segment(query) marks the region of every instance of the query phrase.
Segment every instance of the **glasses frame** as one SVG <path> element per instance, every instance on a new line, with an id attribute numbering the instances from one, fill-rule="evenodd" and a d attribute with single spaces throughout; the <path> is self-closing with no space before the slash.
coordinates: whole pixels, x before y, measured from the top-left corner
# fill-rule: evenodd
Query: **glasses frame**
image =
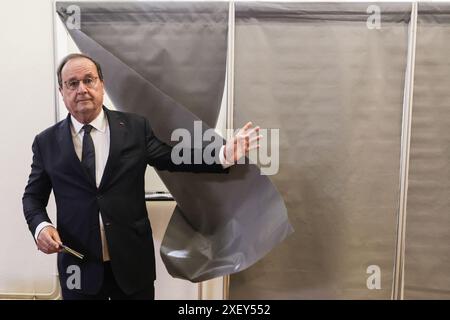
<path id="1" fill-rule="evenodd" d="M 90 77 L 90 76 L 80 80 L 76 79 L 75 79 L 64 81 L 65 88 L 71 91 L 74 91 L 78 89 L 81 81 L 82 83 L 83 81 L 84 86 L 91 89 L 95 87 L 99 78 L 100 77 Z M 70 88 L 68 82 L 73 82 L 73 81 L 77 83 L 75 88 Z M 93 81 L 92 82 L 91 84 L 86 84 L 85 81 L 89 79 Z"/>

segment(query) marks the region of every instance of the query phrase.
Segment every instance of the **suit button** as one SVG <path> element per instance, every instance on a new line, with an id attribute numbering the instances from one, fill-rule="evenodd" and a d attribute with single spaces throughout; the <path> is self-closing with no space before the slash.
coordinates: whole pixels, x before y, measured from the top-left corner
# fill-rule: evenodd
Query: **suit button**
<path id="1" fill-rule="evenodd" d="M 111 222 L 105 222 L 105 226 L 110 226 L 111 224 Z"/>
<path id="2" fill-rule="evenodd" d="M 102 199 L 103 196 L 101 195 L 97 195 L 97 199 L 99 200 Z"/>

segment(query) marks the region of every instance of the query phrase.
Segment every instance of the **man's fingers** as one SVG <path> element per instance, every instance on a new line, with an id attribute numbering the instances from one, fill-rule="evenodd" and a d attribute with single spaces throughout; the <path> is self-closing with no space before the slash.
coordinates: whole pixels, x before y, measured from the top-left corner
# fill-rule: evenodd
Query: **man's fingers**
<path id="1" fill-rule="evenodd" d="M 54 252 L 55 248 L 49 245 L 48 245 L 46 246 L 45 247 L 45 253 L 49 254 L 55 252 L 55 250 Z"/>
<path id="2" fill-rule="evenodd" d="M 249 137 L 252 138 L 256 136 L 259 136 L 259 132 L 260 128 L 258 127 L 254 127 L 256 128 L 253 128 L 247 131 L 247 132 L 242 134 L 241 136 L 245 138 Z"/>
<path id="3" fill-rule="evenodd" d="M 238 131 L 235 136 L 236 138 L 249 136 L 254 135 L 258 135 L 259 133 L 260 127 L 258 126 L 254 128 L 252 128 L 252 122 L 248 122 L 245 126 L 238 130 Z"/>
<path id="4" fill-rule="evenodd" d="M 51 235 L 52 237 L 53 242 L 56 244 L 56 248 L 60 248 L 60 245 L 62 245 L 62 243 L 58 233 L 57 230 L 54 230 Z"/>
<path id="5" fill-rule="evenodd" d="M 41 236 L 40 242 L 41 246 L 47 249 L 50 247 L 51 247 L 51 240 L 52 242 L 51 238 L 47 237 L 48 236 L 43 236 L 42 238 Z"/>
<path id="6" fill-rule="evenodd" d="M 247 123 L 239 130 L 240 133 L 244 133 L 252 126 L 252 122 L 251 121 Z"/>
<path id="7" fill-rule="evenodd" d="M 55 242 L 55 236 L 54 234 L 50 234 L 50 235 L 47 239 L 46 237 L 46 242 L 48 246 L 53 248 L 57 249 L 59 248 L 59 244 L 56 240 Z"/>
<path id="8" fill-rule="evenodd" d="M 235 162 L 241 157 L 245 155 L 248 151 L 259 148 L 259 144 L 258 142 L 263 136 L 259 134 L 260 128 L 259 126 L 253 127 L 252 121 L 249 121 L 240 129 L 238 131 L 231 141 L 226 146 L 225 152 L 227 161 L 229 159 Z"/>
<path id="9" fill-rule="evenodd" d="M 258 135 L 258 136 L 250 138 L 247 137 L 245 145 L 245 150 L 248 151 L 252 150 L 256 148 L 259 148 L 259 144 L 258 142 L 262 137 L 262 135 Z"/>
<path id="10" fill-rule="evenodd" d="M 42 247 L 44 250 L 45 248 L 46 253 L 56 252 L 59 246 L 58 243 L 57 243 L 50 238 L 45 238 L 45 240 L 43 240 Z"/>
<path id="11" fill-rule="evenodd" d="M 248 133 L 250 135 L 256 135 L 254 134 L 258 135 L 259 133 L 260 127 L 258 126 L 256 127 L 255 127 L 249 130 Z"/>
<path id="12" fill-rule="evenodd" d="M 250 144 L 255 143 L 253 142 L 258 141 L 264 137 L 261 135 L 257 135 L 259 136 L 253 137 L 250 139 Z"/>
<path id="13" fill-rule="evenodd" d="M 55 253 L 59 251 L 61 251 L 53 246 L 44 245 L 42 246 L 38 246 L 38 249 L 43 252 L 47 254 Z"/>
<path id="14" fill-rule="evenodd" d="M 42 241 L 39 243 L 38 244 L 38 249 L 43 252 L 47 254 L 51 253 L 50 252 L 50 248 L 52 248 L 46 243 Z"/>
<path id="15" fill-rule="evenodd" d="M 39 250 L 44 253 L 47 254 L 48 254 L 48 249 L 43 247 L 39 247 Z"/>

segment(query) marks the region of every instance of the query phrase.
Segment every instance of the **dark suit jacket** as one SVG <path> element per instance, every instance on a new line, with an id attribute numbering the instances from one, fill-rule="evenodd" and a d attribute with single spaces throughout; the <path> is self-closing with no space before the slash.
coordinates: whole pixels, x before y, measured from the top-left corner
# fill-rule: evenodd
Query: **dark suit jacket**
<path id="1" fill-rule="evenodd" d="M 30 231 L 34 235 L 37 226 L 44 221 L 50 222 L 46 209 L 50 193 L 53 188 L 57 209 L 57 228 L 63 243 L 85 255 L 82 261 L 66 253 L 58 253 L 58 268 L 62 290 L 67 290 L 66 281 L 73 272 L 68 266 L 77 265 L 81 272 L 81 293 L 94 294 L 99 291 L 103 278 L 102 252 L 99 222 L 99 210 L 102 216 L 114 275 L 121 289 L 129 295 L 154 284 L 155 274 L 154 250 L 151 229 L 146 208 L 144 189 L 144 173 L 148 164 L 160 170 L 226 173 L 220 164 L 180 165 L 173 164 L 170 157 L 171 148 L 157 139 L 154 135 L 148 121 L 143 117 L 134 114 L 112 111 L 104 108 L 110 126 L 110 152 L 99 189 L 83 168 L 75 152 L 70 129 L 70 115 L 65 119 L 37 135 L 32 146 L 33 158 L 31 173 L 23 197 L 23 209 Z"/>

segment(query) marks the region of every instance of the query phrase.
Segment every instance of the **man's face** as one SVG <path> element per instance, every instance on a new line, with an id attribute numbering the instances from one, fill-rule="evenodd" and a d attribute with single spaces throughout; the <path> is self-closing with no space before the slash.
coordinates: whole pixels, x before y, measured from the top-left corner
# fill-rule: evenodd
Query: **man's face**
<path id="1" fill-rule="evenodd" d="M 83 123 L 88 123 L 93 120 L 99 113 L 103 105 L 104 87 L 103 81 L 99 77 L 95 64 L 87 58 L 76 58 L 68 61 L 64 66 L 61 72 L 62 83 L 62 87 L 59 89 L 67 109 L 77 120 Z"/>

